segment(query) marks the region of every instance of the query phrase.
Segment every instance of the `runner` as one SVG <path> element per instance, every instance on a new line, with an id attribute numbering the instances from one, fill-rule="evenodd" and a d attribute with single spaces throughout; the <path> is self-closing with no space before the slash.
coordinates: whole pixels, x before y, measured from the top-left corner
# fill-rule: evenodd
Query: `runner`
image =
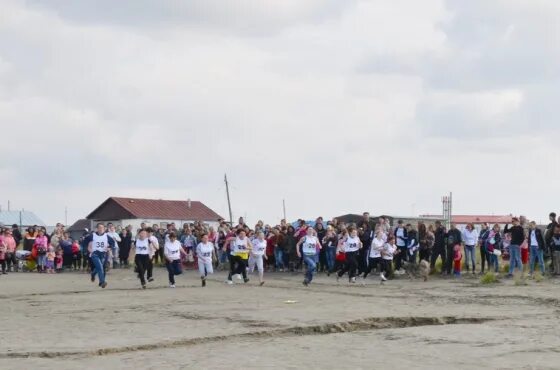
<path id="1" fill-rule="evenodd" d="M 164 255 L 169 276 L 169 288 L 175 288 L 175 276 L 182 274 L 181 255 L 185 254 L 180 242 L 178 241 L 175 233 L 171 232 L 169 235 L 169 240 L 165 242 L 164 249 Z"/>
<path id="2" fill-rule="evenodd" d="M 249 269 L 250 273 L 253 273 L 256 264 L 258 270 L 260 286 L 264 285 L 264 269 L 263 258 L 268 259 L 265 253 L 267 246 L 267 242 L 264 238 L 264 233 L 261 231 L 259 231 L 256 238 L 253 242 L 253 248 L 250 255 L 249 262 Z"/>
<path id="3" fill-rule="evenodd" d="M 315 272 L 318 255 L 318 251 L 321 249 L 321 245 L 318 239 L 315 235 L 314 229 L 309 227 L 306 231 L 306 236 L 302 237 L 298 242 L 296 246 L 297 255 L 301 259 L 303 254 L 303 263 L 307 266 L 307 270 L 303 285 L 308 286 L 311 282 L 313 278 L 313 273 Z M 301 253 L 300 250 L 300 245 L 301 247 Z"/>
<path id="4" fill-rule="evenodd" d="M 88 246 L 88 254 L 92 263 L 91 270 L 91 281 L 95 282 L 95 276 L 98 275 L 99 285 L 102 289 L 108 285 L 105 279 L 104 266 L 104 262 L 106 258 L 108 247 L 113 248 L 115 247 L 115 241 L 105 233 L 105 227 L 102 223 L 98 223 L 96 227 L 96 232 L 90 234 L 84 239 L 84 244 Z"/>
<path id="5" fill-rule="evenodd" d="M 252 248 L 251 243 L 246 236 L 246 231 L 239 227 L 236 232 L 236 236 L 228 239 L 224 248 L 224 252 L 227 250 L 227 246 L 230 245 L 231 257 L 230 262 L 230 272 L 228 276 L 227 284 L 233 284 L 232 277 L 233 275 L 237 275 L 240 280 L 242 275 L 245 283 L 249 282 L 246 272 L 249 252 Z"/>
<path id="6" fill-rule="evenodd" d="M 375 237 L 372 241 L 368 257 L 368 267 L 363 277 L 364 281 L 374 268 L 377 268 L 381 278 L 383 279 L 383 274 L 381 271 L 382 257 L 381 253 L 385 244 L 385 235 L 381 228 L 378 228 Z"/>
<path id="7" fill-rule="evenodd" d="M 358 251 L 364 246 L 358 236 L 358 231 L 353 228 L 349 228 L 349 236 L 346 238 L 338 242 L 344 246 L 344 250 L 346 257 L 346 263 L 344 269 L 338 272 L 337 277 L 337 282 L 347 271 L 349 274 L 349 283 L 356 283 L 356 271 L 358 267 Z"/>
<path id="8" fill-rule="evenodd" d="M 146 289 L 146 279 L 145 275 L 149 266 L 151 249 L 152 248 L 151 244 L 152 244 L 148 237 L 148 232 L 143 228 L 138 234 L 137 238 L 133 244 L 131 250 L 135 251 L 135 259 L 136 270 L 141 283 L 143 289 Z"/>
<path id="9" fill-rule="evenodd" d="M 202 287 L 206 287 L 206 278 L 208 274 L 213 274 L 213 263 L 216 259 L 216 254 L 214 244 L 208 240 L 208 234 L 203 233 L 201 236 L 201 242 L 197 246 L 196 250 L 196 254 L 198 259 L 198 267 L 200 275 Z"/>
<path id="10" fill-rule="evenodd" d="M 390 235 L 381 252 L 382 258 L 381 273 L 380 277 L 382 282 L 386 281 L 387 277 L 391 278 L 393 273 L 392 269 L 393 259 L 394 254 L 399 252 L 395 243 L 395 237 L 392 235 Z"/>
<path id="11" fill-rule="evenodd" d="M 153 275 L 153 266 L 155 257 L 158 253 L 159 248 L 160 250 L 159 242 L 157 238 L 154 234 L 154 229 L 150 228 L 147 228 L 148 238 L 150 245 L 150 251 L 149 256 L 150 256 L 147 267 L 147 278 L 148 282 L 154 282 Z"/>

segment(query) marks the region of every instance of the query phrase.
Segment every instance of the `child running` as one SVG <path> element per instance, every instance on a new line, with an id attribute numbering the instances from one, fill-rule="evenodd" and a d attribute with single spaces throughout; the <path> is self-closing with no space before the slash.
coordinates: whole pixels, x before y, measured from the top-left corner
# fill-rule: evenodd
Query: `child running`
<path id="1" fill-rule="evenodd" d="M 182 255 L 186 254 L 183 249 L 181 243 L 177 240 L 177 236 L 173 231 L 168 235 L 168 239 L 165 243 L 164 248 L 164 255 L 166 262 L 166 267 L 168 271 L 169 279 L 169 288 L 175 288 L 175 276 L 182 274 L 181 254 Z"/>
<path id="2" fill-rule="evenodd" d="M 114 240 L 105 233 L 105 227 L 102 223 L 98 223 L 96 232 L 90 234 L 84 239 L 84 244 L 87 245 L 89 257 L 91 262 L 91 281 L 94 282 L 97 274 L 99 281 L 99 286 L 104 289 L 107 285 L 105 279 L 104 266 L 103 266 L 108 248 L 114 246 Z"/>
<path id="3" fill-rule="evenodd" d="M 397 252 L 397 247 L 395 243 L 395 237 L 392 235 L 390 235 L 387 242 L 384 245 L 381 251 L 382 260 L 380 276 L 382 282 L 386 281 L 388 276 L 390 278 L 392 274 L 392 267 L 394 254 Z"/>
<path id="4" fill-rule="evenodd" d="M 133 244 L 131 249 L 135 250 L 135 263 L 138 277 L 141 283 L 142 289 L 146 289 L 146 273 L 149 266 L 151 249 L 151 243 L 148 237 L 148 233 L 145 229 L 141 229 L 136 240 Z"/>
<path id="5" fill-rule="evenodd" d="M 201 237 L 201 242 L 197 245 L 196 249 L 196 253 L 198 260 L 198 267 L 200 275 L 202 287 L 206 287 L 206 278 L 208 274 L 213 274 L 213 261 L 216 260 L 216 254 L 214 244 L 208 240 L 208 234 L 204 233 Z"/>
<path id="6" fill-rule="evenodd" d="M 318 239 L 315 235 L 314 229 L 308 226 L 306 236 L 302 237 L 297 243 L 296 248 L 298 258 L 302 258 L 303 254 L 303 261 L 307 267 L 306 275 L 302 285 L 308 286 L 311 282 L 313 278 L 313 273 L 315 272 L 318 255 L 318 253 L 321 249 L 321 245 Z M 299 251 L 301 246 L 301 252 Z"/>
<path id="7" fill-rule="evenodd" d="M 231 257 L 230 262 L 230 272 L 228 276 L 227 284 L 233 284 L 232 277 L 236 274 L 240 280 L 242 275 L 245 283 L 249 282 L 246 271 L 247 269 L 248 255 L 253 246 L 246 236 L 246 232 L 240 227 L 236 232 L 236 236 L 228 239 L 223 251 L 227 251 L 227 246 L 230 245 Z"/>
<path id="8" fill-rule="evenodd" d="M 363 245 L 360 239 L 359 239 L 357 230 L 352 227 L 349 231 L 349 236 L 345 239 L 341 240 L 340 243 L 344 246 L 344 250 L 346 257 L 346 263 L 344 269 L 338 272 L 337 276 L 337 280 L 343 276 L 347 271 L 349 275 L 349 283 L 356 283 L 356 271 L 358 267 L 358 252 L 362 247 Z"/>
<path id="9" fill-rule="evenodd" d="M 249 260 L 249 269 L 250 273 L 253 273 L 256 264 L 258 270 L 260 286 L 264 285 L 264 267 L 263 258 L 268 259 L 265 253 L 267 246 L 267 242 L 264 237 L 264 233 L 260 230 L 253 241 L 253 248 L 250 255 Z"/>
<path id="10" fill-rule="evenodd" d="M 381 271 L 382 256 L 381 253 L 384 246 L 385 245 L 384 234 L 382 230 L 378 229 L 376 233 L 375 237 L 372 241 L 369 253 L 368 260 L 368 265 L 363 277 L 364 281 L 374 268 L 377 268 L 380 274 L 380 277 L 383 278 L 383 274 Z"/>

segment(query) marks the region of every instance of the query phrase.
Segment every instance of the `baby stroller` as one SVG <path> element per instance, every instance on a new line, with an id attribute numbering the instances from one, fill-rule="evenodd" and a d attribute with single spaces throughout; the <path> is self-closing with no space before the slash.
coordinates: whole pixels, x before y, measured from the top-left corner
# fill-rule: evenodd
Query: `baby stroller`
<path id="1" fill-rule="evenodd" d="M 18 266 L 18 269 L 22 271 L 33 271 L 35 268 L 35 262 L 33 258 L 32 259 L 31 251 L 21 250 L 17 250 L 16 253 L 16 258 Z"/>

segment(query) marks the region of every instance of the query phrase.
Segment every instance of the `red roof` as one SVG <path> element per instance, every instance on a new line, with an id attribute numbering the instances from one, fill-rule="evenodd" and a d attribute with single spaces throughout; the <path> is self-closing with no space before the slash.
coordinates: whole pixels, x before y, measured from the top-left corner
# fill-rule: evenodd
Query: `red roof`
<path id="1" fill-rule="evenodd" d="M 485 222 L 491 224 L 504 224 L 511 223 L 513 215 L 452 215 L 452 221 L 457 224 L 463 224 L 472 223 L 476 224 Z"/>
<path id="2" fill-rule="evenodd" d="M 132 198 L 110 197 L 88 216 L 88 218 L 95 218 L 94 214 L 101 212 L 103 208 L 108 208 L 112 204 L 116 204 L 128 212 L 132 218 L 136 218 L 172 220 L 187 220 L 216 221 L 223 218 L 201 202 L 197 201 L 169 200 Z"/>

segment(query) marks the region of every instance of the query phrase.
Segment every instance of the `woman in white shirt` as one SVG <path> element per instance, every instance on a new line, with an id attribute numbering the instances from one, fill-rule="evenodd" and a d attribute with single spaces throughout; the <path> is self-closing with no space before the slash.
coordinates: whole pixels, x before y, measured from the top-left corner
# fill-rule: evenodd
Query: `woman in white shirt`
<path id="1" fill-rule="evenodd" d="M 363 277 L 364 281 L 374 268 L 378 268 L 377 269 L 381 276 L 383 276 L 381 271 L 381 263 L 382 258 L 381 253 L 386 242 L 385 239 L 385 235 L 382 230 L 378 227 L 375 237 L 372 241 L 369 252 L 368 257 L 368 266 Z"/>
<path id="2" fill-rule="evenodd" d="M 313 278 L 313 274 L 316 270 L 318 254 L 321 248 L 321 245 L 318 239 L 315 235 L 314 229 L 308 226 L 307 231 L 307 235 L 301 238 L 296 245 L 296 249 L 298 257 L 301 258 L 303 254 L 303 262 L 307 265 L 307 269 L 306 276 L 303 282 L 305 286 L 309 285 Z M 299 250 L 301 245 L 301 251 Z"/>
<path id="3" fill-rule="evenodd" d="M 479 234 L 472 223 L 468 223 L 463 231 L 462 236 L 464 245 L 465 257 L 465 264 L 468 274 L 469 270 L 470 272 L 469 259 L 472 265 L 472 273 L 475 274 L 476 266 L 476 246 L 478 243 Z"/>
<path id="4" fill-rule="evenodd" d="M 256 237 L 253 241 L 253 248 L 251 251 L 249 259 L 249 269 L 250 273 L 253 273 L 256 264 L 258 270 L 260 286 L 264 285 L 264 266 L 263 259 L 269 259 L 266 255 L 267 242 L 264 238 L 264 232 L 260 231 L 256 233 Z"/>
<path id="5" fill-rule="evenodd" d="M 131 249 L 135 251 L 135 259 L 136 270 L 141 283 L 143 289 L 146 289 L 146 273 L 150 263 L 151 243 L 148 237 L 148 232 L 143 228 L 139 233 L 137 238 L 134 243 Z"/>
<path id="6" fill-rule="evenodd" d="M 208 240 L 208 234 L 204 233 L 201 238 L 201 242 L 197 245 L 196 249 L 196 253 L 198 260 L 198 265 L 201 281 L 202 287 L 206 287 L 206 278 L 208 274 L 213 274 L 213 261 L 216 260 L 216 254 L 214 244 Z"/>
<path id="7" fill-rule="evenodd" d="M 339 243 L 343 245 L 346 259 L 345 267 L 337 273 L 337 281 L 341 277 L 348 271 L 349 277 L 349 283 L 356 283 L 356 273 L 358 265 L 358 252 L 362 247 L 363 245 L 359 237 L 356 229 L 349 229 L 349 236 L 346 238 L 341 240 Z"/>
<path id="8" fill-rule="evenodd" d="M 169 284 L 170 288 L 175 288 L 175 276 L 182 274 L 181 256 L 186 254 L 183 249 L 181 243 L 177 240 L 177 236 L 173 231 L 167 236 L 169 237 L 164 246 L 164 255 L 166 262 L 166 267 L 168 271 L 169 277 Z"/>

